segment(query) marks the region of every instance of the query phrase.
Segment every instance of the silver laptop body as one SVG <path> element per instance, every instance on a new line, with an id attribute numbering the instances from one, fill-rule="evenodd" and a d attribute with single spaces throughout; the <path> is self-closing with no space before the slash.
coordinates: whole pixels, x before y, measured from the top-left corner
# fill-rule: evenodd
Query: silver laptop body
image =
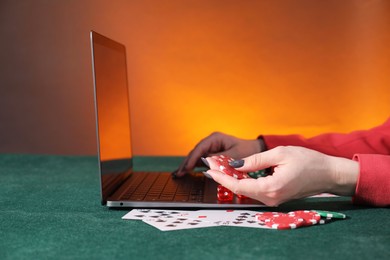
<path id="1" fill-rule="evenodd" d="M 130 120 L 130 103 L 128 85 L 126 57 L 126 50 L 124 45 L 95 32 L 91 30 L 90 37 L 91 41 L 96 119 L 96 125 L 101 191 L 101 203 L 110 207 L 164 208 L 169 207 L 180 208 L 184 207 L 203 208 L 231 208 L 258 207 L 264 205 L 250 198 L 240 199 L 236 196 L 232 202 L 221 202 L 217 200 L 217 183 L 210 179 L 204 177 L 203 173 L 193 173 L 181 178 L 172 178 L 170 172 L 139 172 L 133 171 L 133 161 Z"/>

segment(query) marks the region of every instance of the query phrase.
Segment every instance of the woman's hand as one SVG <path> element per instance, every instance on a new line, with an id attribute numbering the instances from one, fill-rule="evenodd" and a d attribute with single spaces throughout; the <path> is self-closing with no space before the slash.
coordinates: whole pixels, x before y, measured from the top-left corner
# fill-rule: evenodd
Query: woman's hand
<path id="1" fill-rule="evenodd" d="M 194 169 L 197 166 L 203 165 L 200 159 L 201 157 L 214 156 L 212 155 L 224 154 L 229 156 L 233 158 L 242 158 L 265 150 L 265 146 L 262 139 L 247 140 L 236 138 L 236 137 L 216 132 L 201 140 L 189 154 L 179 168 L 179 169 L 174 172 L 173 175 L 179 177 Z"/>
<path id="2" fill-rule="evenodd" d="M 270 150 L 256 154 L 234 162 L 236 166 L 243 166 L 235 169 L 245 172 L 250 172 L 273 167 L 274 171 L 272 175 L 255 179 L 250 178 L 239 180 L 220 172 L 217 168 L 213 167 L 207 172 L 214 180 L 237 194 L 240 194 L 257 200 L 269 206 L 276 206 L 289 200 L 302 198 L 321 193 L 329 193 L 346 196 L 352 196 L 355 191 L 359 170 L 358 162 L 348 159 L 330 156 L 308 149 L 300 147 L 288 146 L 281 146 Z M 234 158 L 235 155 L 226 154 Z M 207 158 L 208 161 L 213 159 Z"/>

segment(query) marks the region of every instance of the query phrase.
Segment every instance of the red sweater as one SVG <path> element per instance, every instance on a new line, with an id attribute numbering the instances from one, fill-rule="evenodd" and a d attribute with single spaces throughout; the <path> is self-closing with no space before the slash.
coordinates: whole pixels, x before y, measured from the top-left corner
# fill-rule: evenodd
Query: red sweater
<path id="1" fill-rule="evenodd" d="M 368 204 L 374 206 L 383 207 L 390 206 L 390 118 L 382 125 L 368 130 L 356 131 L 346 134 L 332 133 L 324 134 L 311 138 L 307 138 L 297 135 L 277 136 L 279 135 L 268 135 L 262 136 L 268 149 L 283 145 L 289 145 L 305 147 L 311 149 L 330 155 L 335 156 L 349 158 L 358 161 L 360 166 L 360 171 L 355 193 L 352 200 L 356 204 Z"/>

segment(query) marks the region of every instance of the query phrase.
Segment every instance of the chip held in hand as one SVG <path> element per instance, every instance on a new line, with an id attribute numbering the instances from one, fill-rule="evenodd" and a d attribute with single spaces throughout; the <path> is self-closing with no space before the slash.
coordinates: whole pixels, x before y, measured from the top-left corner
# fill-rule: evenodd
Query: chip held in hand
<path id="1" fill-rule="evenodd" d="M 244 179 L 249 178 L 249 175 L 245 172 L 238 171 L 229 164 L 230 162 L 234 161 L 234 159 L 228 156 L 224 155 L 220 155 L 218 156 L 214 156 L 210 158 L 214 159 L 215 164 L 214 166 L 212 162 L 210 165 L 210 169 L 218 170 L 224 173 L 237 179 Z"/>
<path id="2" fill-rule="evenodd" d="M 208 158 L 207 162 L 209 167 L 213 170 L 217 170 L 224 173 L 237 179 L 243 179 L 250 178 L 250 176 L 245 172 L 238 171 L 229 164 L 230 162 L 234 161 L 234 159 L 228 156 L 224 155 L 221 155 L 217 156 L 213 156 Z M 232 201 L 234 196 L 234 193 L 225 187 L 221 186 L 223 185 L 218 185 L 217 190 L 217 195 L 218 201 L 224 201 L 222 202 Z M 241 195 L 237 195 L 239 199 L 243 199 L 247 197 Z"/>

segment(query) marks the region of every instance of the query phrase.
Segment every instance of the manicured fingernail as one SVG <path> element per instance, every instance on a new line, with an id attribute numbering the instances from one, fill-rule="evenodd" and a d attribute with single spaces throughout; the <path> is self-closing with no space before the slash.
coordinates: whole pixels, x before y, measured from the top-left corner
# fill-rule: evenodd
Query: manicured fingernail
<path id="1" fill-rule="evenodd" d="M 201 159 L 206 166 L 209 167 L 210 167 L 210 166 L 206 158 L 202 157 L 201 158 Z"/>
<path id="2" fill-rule="evenodd" d="M 245 161 L 243 160 L 234 160 L 236 161 L 229 162 L 229 165 L 235 168 L 241 167 L 243 166 Z"/>
<path id="3" fill-rule="evenodd" d="M 204 175 L 208 178 L 213 179 L 210 174 L 206 173 L 208 172 L 203 172 Z"/>

